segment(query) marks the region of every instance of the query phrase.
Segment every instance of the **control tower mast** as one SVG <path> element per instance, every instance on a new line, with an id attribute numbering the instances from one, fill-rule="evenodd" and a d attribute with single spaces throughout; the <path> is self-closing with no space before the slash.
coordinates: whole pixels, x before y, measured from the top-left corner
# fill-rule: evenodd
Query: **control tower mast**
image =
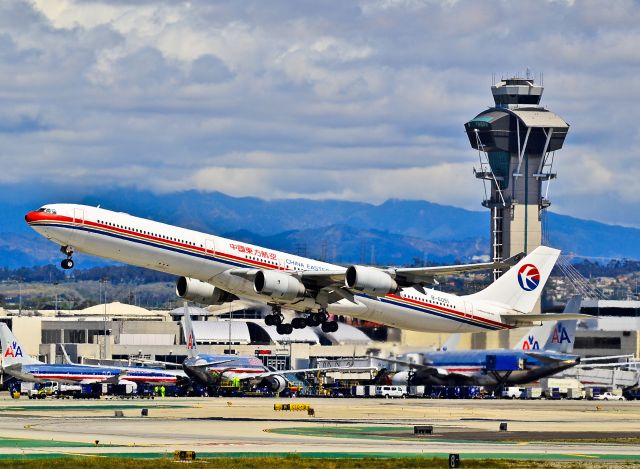
<path id="1" fill-rule="evenodd" d="M 522 252 L 529 253 L 542 243 L 542 213 L 550 204 L 548 197 L 549 182 L 557 176 L 553 171 L 554 152 L 562 147 L 569 128 L 568 124 L 556 114 L 545 109 L 539 104 L 544 88 L 535 84 L 532 78 L 507 78 L 491 87 L 495 106 L 482 112 L 464 125 L 471 147 L 479 151 L 480 169 L 474 171 L 477 178 L 483 180 L 485 185 L 485 199 L 481 204 L 491 210 L 490 240 L 492 260 L 499 261 Z M 494 279 L 501 275 L 502 271 L 494 271 Z"/>

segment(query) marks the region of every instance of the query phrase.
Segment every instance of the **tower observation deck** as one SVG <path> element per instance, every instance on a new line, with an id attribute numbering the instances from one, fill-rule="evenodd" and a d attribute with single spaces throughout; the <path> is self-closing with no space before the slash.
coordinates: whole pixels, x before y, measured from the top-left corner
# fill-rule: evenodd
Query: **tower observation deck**
<path id="1" fill-rule="evenodd" d="M 485 185 L 485 199 L 481 204 L 491 210 L 490 238 L 492 259 L 496 261 L 504 259 L 521 252 L 529 253 L 542 243 L 542 213 L 550 204 L 548 197 L 549 183 L 557 176 L 553 171 L 555 151 L 561 149 L 570 126 L 556 114 L 539 105 L 544 87 L 535 84 L 532 78 L 510 78 L 502 80 L 491 87 L 495 106 L 482 112 L 464 125 L 471 146 L 479 152 L 480 168 L 474 170 L 476 178 L 483 180 Z M 497 277 L 502 273 L 496 270 L 493 277 Z"/>

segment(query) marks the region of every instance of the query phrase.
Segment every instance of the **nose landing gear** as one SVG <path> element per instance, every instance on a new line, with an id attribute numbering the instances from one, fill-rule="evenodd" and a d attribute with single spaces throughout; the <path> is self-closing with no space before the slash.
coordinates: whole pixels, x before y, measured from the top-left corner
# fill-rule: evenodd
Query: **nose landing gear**
<path id="1" fill-rule="evenodd" d="M 67 258 L 61 261 L 61 266 L 64 270 L 68 270 L 73 268 L 74 266 L 74 262 L 72 258 L 73 252 L 74 252 L 72 247 L 70 246 L 62 246 L 60 249 L 61 252 L 65 254 Z"/>

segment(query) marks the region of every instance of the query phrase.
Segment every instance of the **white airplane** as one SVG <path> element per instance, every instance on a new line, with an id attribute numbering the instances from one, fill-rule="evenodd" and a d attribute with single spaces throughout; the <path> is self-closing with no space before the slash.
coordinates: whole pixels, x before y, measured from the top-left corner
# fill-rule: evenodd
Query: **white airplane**
<path id="1" fill-rule="evenodd" d="M 76 251 L 177 275 L 176 293 L 183 299 L 205 304 L 222 304 L 241 296 L 270 304 L 273 312 L 265 318 L 267 325 L 276 325 L 279 334 L 290 334 L 294 328 L 322 325 L 323 332 L 334 332 L 339 328 L 337 322 L 328 320 L 328 313 L 349 316 L 411 330 L 434 332 L 473 332 L 504 329 L 539 324 L 544 320 L 573 319 L 565 315 L 530 315 L 561 251 L 542 246 L 537 248 L 485 289 L 470 295 L 458 296 L 427 288 L 436 276 L 505 266 L 491 263 L 419 268 L 394 268 L 382 269 L 369 266 L 353 265 L 347 268 L 204 233 L 186 229 L 96 207 L 70 204 L 50 204 L 27 214 L 24 218 L 34 230 L 59 245 L 66 257 L 61 264 L 64 269 L 73 268 L 72 254 Z M 289 323 L 283 323 L 282 306 L 304 313 L 306 317 L 296 317 Z"/>

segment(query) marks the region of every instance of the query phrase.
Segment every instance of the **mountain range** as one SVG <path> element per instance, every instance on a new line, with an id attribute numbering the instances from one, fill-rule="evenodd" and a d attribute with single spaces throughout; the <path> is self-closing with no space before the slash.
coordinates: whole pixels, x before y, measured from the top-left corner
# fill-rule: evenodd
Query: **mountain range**
<path id="1" fill-rule="evenodd" d="M 89 196 L 60 188 L 27 190 L 23 187 L 1 186 L 0 206 L 4 223 L 0 230 L 0 266 L 12 268 L 58 262 L 62 257 L 55 246 L 32 231 L 24 222 L 24 213 L 45 203 L 64 202 L 97 205 L 110 209 L 303 255 L 339 263 L 369 263 L 383 265 L 402 265 L 464 261 L 481 258 L 488 253 L 489 211 L 474 211 L 417 200 L 390 200 L 378 205 L 356 202 L 330 200 L 318 201 L 302 199 L 266 200 L 249 197 L 238 198 L 215 192 L 190 191 L 168 194 L 156 194 L 131 188 L 97 191 Z M 588 257 L 640 259 L 640 230 L 581 219 L 549 212 L 545 216 L 545 231 L 548 235 L 549 244 L 566 252 Z M 76 266 L 89 267 L 106 264 L 103 260 L 87 256 L 76 256 Z"/>

